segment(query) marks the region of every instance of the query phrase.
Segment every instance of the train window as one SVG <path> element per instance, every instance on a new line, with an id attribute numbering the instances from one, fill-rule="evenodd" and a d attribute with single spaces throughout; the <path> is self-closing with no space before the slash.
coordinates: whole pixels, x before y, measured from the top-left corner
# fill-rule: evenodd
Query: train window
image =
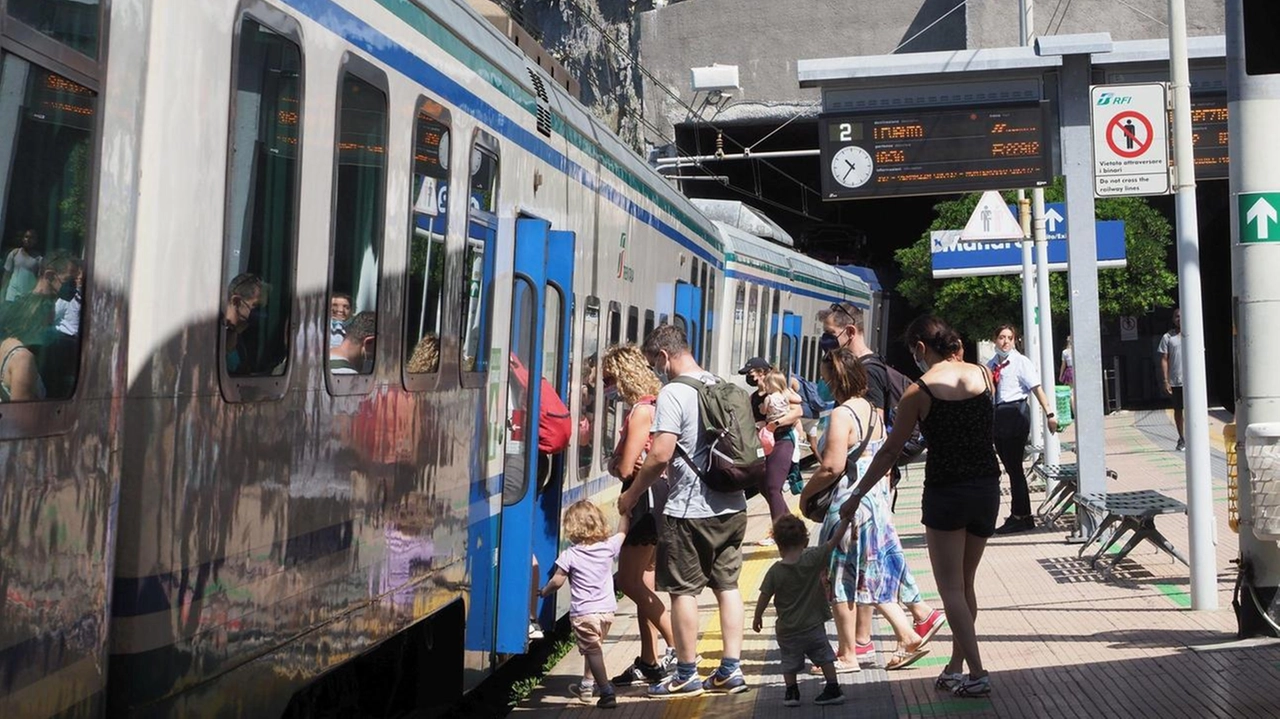
<path id="1" fill-rule="evenodd" d="M 715 273 L 706 273 L 704 263 L 704 289 L 705 293 L 703 319 L 703 325 L 705 337 L 703 344 L 704 365 L 712 365 L 714 343 L 713 338 L 716 292 Z"/>
<path id="2" fill-rule="evenodd" d="M 0 85 L 10 90 L 0 94 L 0 113 L 5 129 L 0 152 L 6 176 L 3 211 L 3 271 L 0 275 L 0 293 L 6 310 L 0 333 L 0 403 L 70 399 L 78 379 L 84 282 L 83 258 L 89 239 L 91 184 L 97 95 L 91 90 L 13 55 L 3 55 Z"/>
<path id="3" fill-rule="evenodd" d="M 698 258 L 694 257 L 691 262 L 690 283 L 695 286 L 699 286 L 699 268 L 701 263 Z"/>
<path id="4" fill-rule="evenodd" d="M 601 443 L 601 466 L 607 466 L 609 461 L 612 457 L 616 442 L 618 424 L 620 420 L 619 413 L 620 401 L 618 396 L 606 396 L 604 409 L 603 432 Z M 606 348 L 618 345 L 621 340 L 621 305 L 616 302 L 609 302 L 607 325 L 608 334 Z"/>
<path id="5" fill-rule="evenodd" d="M 644 316 L 643 335 L 642 339 L 648 337 L 655 327 L 655 315 L 653 310 L 645 310 Z"/>
<path id="6" fill-rule="evenodd" d="M 560 395 L 564 396 L 558 372 L 561 362 L 561 345 L 563 333 L 563 297 L 558 288 L 548 285 L 545 294 L 544 332 L 542 345 L 543 361 L 543 377 L 547 379 Z"/>
<path id="7" fill-rule="evenodd" d="M 580 404 L 580 424 L 578 433 L 579 449 L 578 457 L 579 467 L 579 478 L 584 480 L 590 477 L 592 459 L 594 455 L 595 431 L 598 421 L 596 409 L 596 383 L 599 360 L 599 347 L 600 311 L 598 297 L 587 297 L 584 309 L 582 337 L 582 368 L 579 380 Z"/>
<path id="8" fill-rule="evenodd" d="M 607 346 L 611 347 L 618 344 L 621 340 L 621 305 L 617 302 L 610 302 L 609 305 L 607 324 L 608 335 L 607 340 Z"/>
<path id="9" fill-rule="evenodd" d="M 6 0 L 8 15 L 46 36 L 91 58 L 97 58 L 100 35 L 101 0 Z"/>
<path id="10" fill-rule="evenodd" d="M 636 343 L 639 330 L 639 323 L 638 308 L 632 306 L 627 309 L 626 338 L 627 343 Z"/>
<path id="11" fill-rule="evenodd" d="M 746 341 L 742 348 L 743 352 L 747 355 L 746 360 L 757 355 L 754 347 L 757 328 L 758 313 L 759 291 L 757 287 L 751 286 L 749 290 L 749 298 L 747 306 L 746 327 Z"/>
<path id="12" fill-rule="evenodd" d="M 769 288 L 760 288 L 760 319 L 758 327 L 760 333 L 755 336 L 755 352 L 754 357 L 768 357 L 769 347 Z"/>
<path id="13" fill-rule="evenodd" d="M 528 486 L 528 464 L 531 454 L 524 441 L 530 425 L 537 422 L 537 418 L 530 415 L 530 386 L 541 386 L 526 374 L 522 383 L 513 370 L 508 378 L 507 391 L 508 402 L 506 422 L 507 431 L 504 446 L 503 493 L 503 506 L 509 506 L 518 502 L 526 495 Z M 513 279 L 509 340 L 513 367 L 517 359 L 524 368 L 529 368 L 534 359 L 534 314 L 535 292 L 528 280 L 522 277 Z"/>
<path id="14" fill-rule="evenodd" d="M 223 383 L 224 396 L 231 401 L 282 397 L 284 388 L 280 379 L 287 371 L 294 296 L 294 275 L 299 183 L 299 148 L 302 106 L 301 57 L 297 43 L 245 17 L 240 30 L 231 114 L 223 275 L 226 288 L 221 353 L 228 382 Z M 267 377 L 267 382 L 240 381 Z"/>
<path id="15" fill-rule="evenodd" d="M 464 260 L 464 275 L 467 279 L 462 289 L 463 331 L 461 350 L 461 364 L 463 373 L 484 373 L 487 369 L 489 339 L 486 334 L 488 307 L 491 302 L 494 261 L 492 249 L 496 244 L 497 223 L 496 200 L 499 171 L 498 147 L 495 138 L 478 129 L 470 152 L 469 199 L 469 218 L 467 242 Z"/>
<path id="16" fill-rule="evenodd" d="M 777 337 L 781 334 L 780 317 L 780 292 L 776 289 L 772 294 L 772 309 L 770 317 L 771 321 L 769 339 L 769 353 L 768 357 L 771 363 L 777 365 L 777 360 L 778 344 Z"/>
<path id="17" fill-rule="evenodd" d="M 731 353 L 731 364 L 734 369 L 741 367 L 744 361 L 742 354 L 742 348 L 745 316 L 746 310 L 745 305 L 746 291 L 745 284 L 738 282 L 736 290 L 736 296 L 734 308 Z"/>
<path id="18" fill-rule="evenodd" d="M 439 337 L 441 333 L 442 293 L 445 281 L 446 239 L 448 224 L 448 190 L 450 147 L 450 119 L 448 111 L 435 101 L 423 97 L 418 103 L 413 142 L 410 237 L 406 284 L 405 367 L 407 389 L 426 389 L 426 374 L 436 373 L 439 368 Z"/>
<path id="19" fill-rule="evenodd" d="M 800 341 L 800 360 L 798 373 L 804 376 L 808 376 L 810 346 L 809 337 L 802 337 Z"/>
<path id="20" fill-rule="evenodd" d="M 330 288 L 330 342 L 328 366 L 331 375 L 371 374 L 377 345 L 376 318 L 385 209 L 387 110 L 386 93 L 352 73 L 344 73 L 340 84 L 338 121 L 335 140 L 336 163 L 333 204 Z M 330 390 L 338 390 L 337 385 L 331 383 Z"/>

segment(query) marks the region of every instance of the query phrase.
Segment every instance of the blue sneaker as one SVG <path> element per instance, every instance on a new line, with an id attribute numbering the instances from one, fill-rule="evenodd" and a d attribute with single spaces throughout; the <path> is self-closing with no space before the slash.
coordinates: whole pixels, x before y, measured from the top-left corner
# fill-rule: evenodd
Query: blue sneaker
<path id="1" fill-rule="evenodd" d="M 722 678 L 718 671 L 712 674 L 701 686 L 704 691 L 716 693 L 736 694 L 747 691 L 749 687 L 740 668 L 735 670 L 726 678 Z"/>
<path id="2" fill-rule="evenodd" d="M 702 694 L 704 690 L 704 684 L 696 673 L 682 682 L 678 680 L 677 675 L 673 674 L 649 687 L 649 696 L 656 698 L 687 696 L 697 696 Z"/>

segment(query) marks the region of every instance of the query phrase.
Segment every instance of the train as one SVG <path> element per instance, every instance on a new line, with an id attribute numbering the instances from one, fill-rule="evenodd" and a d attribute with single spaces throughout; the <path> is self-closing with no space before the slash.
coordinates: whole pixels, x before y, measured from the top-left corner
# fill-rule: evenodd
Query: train
<path id="1" fill-rule="evenodd" d="M 477 12 L 458 0 L 256 0 L 185 2 L 48 0 L 8 3 L 0 22 L 4 251 L 40 257 L 38 269 L 7 305 L 56 310 L 56 327 L 25 335 L 0 311 L 1 339 L 17 359 L 0 367 L 0 576 L 0 717 L 304 716 L 334 697 L 316 690 L 343 667 L 412 635 L 395 679 L 416 687 L 429 666 L 431 701 L 460 697 L 528 646 L 533 558 L 546 569 L 561 547 L 560 514 L 575 499 L 614 500 L 619 484 L 605 472 L 625 407 L 603 391 L 599 354 L 667 322 L 682 326 L 702 366 L 733 380 L 745 359 L 763 355 L 793 373 L 816 378 L 820 310 L 847 301 L 878 319 L 885 305 L 878 286 L 718 219 L 681 194 Z M 544 459 L 537 449 L 538 377 L 547 379 L 570 408 L 575 433 L 567 450 Z M 531 613 L 547 628 L 567 612 L 567 596 L 544 600 Z M 25 231 L 39 246 L 9 250 Z M 872 342 L 883 345 L 878 320 L 867 323 Z"/>

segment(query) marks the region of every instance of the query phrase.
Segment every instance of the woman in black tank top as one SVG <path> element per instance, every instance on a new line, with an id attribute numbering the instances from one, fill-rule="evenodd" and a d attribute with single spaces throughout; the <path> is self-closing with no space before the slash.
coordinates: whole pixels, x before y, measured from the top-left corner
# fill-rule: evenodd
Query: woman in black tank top
<path id="1" fill-rule="evenodd" d="M 897 407 L 897 422 L 881 450 L 877 453 L 854 494 L 842 505 L 841 514 L 852 518 L 862 497 L 892 468 L 917 423 L 928 443 L 922 512 L 929 555 L 947 617 L 953 631 L 953 652 L 949 662 L 934 684 L 940 689 L 948 690 L 961 697 L 980 697 L 990 693 L 990 682 L 980 656 L 974 621 L 977 611 L 974 578 L 988 538 L 994 533 L 1000 503 L 999 467 L 994 448 L 992 432 L 993 392 L 989 373 L 983 366 L 965 363 L 960 335 L 937 317 L 922 316 L 907 327 L 906 343 L 924 376 L 905 391 Z"/>

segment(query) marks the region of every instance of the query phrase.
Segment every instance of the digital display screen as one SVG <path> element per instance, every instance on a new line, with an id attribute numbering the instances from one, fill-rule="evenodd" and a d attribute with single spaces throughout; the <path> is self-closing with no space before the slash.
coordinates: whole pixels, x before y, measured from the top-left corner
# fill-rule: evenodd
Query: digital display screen
<path id="1" fill-rule="evenodd" d="M 1229 179 L 1229 146 L 1227 98 L 1225 94 L 1192 96 L 1191 109 L 1193 152 L 1197 180 Z"/>
<path id="2" fill-rule="evenodd" d="M 1047 131 L 1046 112 L 1041 103 L 973 108 L 924 108 L 893 112 L 831 115 L 820 118 L 821 155 L 824 199 L 840 199 L 935 194 L 1010 189 L 1048 184 L 1051 177 L 1050 135 Z"/>

